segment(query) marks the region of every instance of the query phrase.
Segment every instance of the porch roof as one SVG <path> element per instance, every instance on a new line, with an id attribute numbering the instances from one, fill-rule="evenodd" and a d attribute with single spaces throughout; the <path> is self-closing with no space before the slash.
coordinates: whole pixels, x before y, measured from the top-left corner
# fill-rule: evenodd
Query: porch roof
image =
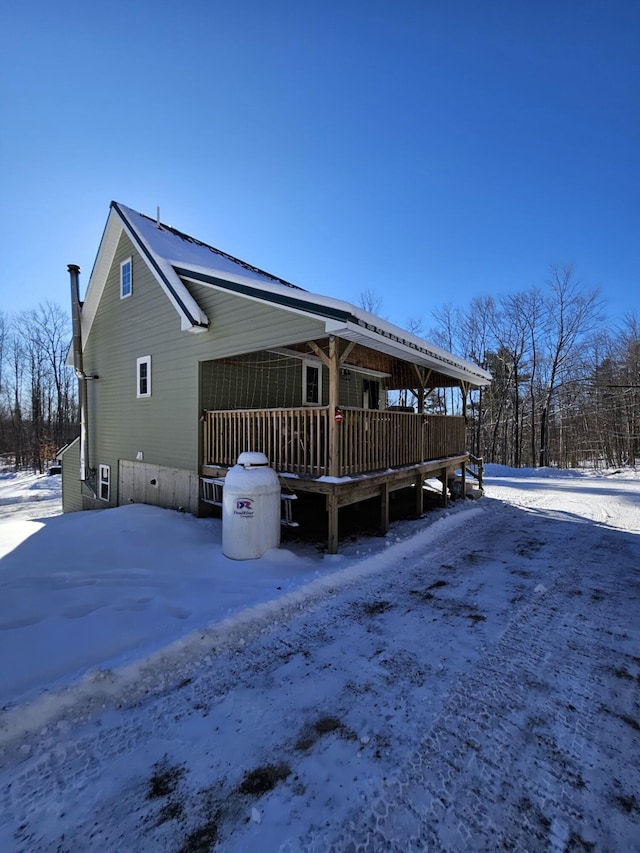
<path id="1" fill-rule="evenodd" d="M 290 285 L 280 285 L 273 283 L 257 283 L 244 275 L 228 273 L 224 278 L 208 269 L 197 266 L 175 264 L 174 269 L 181 278 L 239 294 L 251 299 L 275 304 L 288 310 L 323 318 L 326 334 L 336 336 L 436 372 L 440 375 L 478 387 L 490 384 L 491 375 L 474 364 L 458 357 L 435 345 L 405 330 L 347 302 L 296 288 L 292 291 Z"/>

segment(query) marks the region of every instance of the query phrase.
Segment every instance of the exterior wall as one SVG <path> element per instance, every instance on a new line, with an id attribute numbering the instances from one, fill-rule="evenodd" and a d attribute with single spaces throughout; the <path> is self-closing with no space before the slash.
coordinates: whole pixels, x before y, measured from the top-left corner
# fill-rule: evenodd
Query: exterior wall
<path id="1" fill-rule="evenodd" d="M 290 408 L 303 406 L 303 357 L 291 357 L 266 351 L 262 351 L 218 361 L 202 363 L 201 398 L 201 408 L 210 410 Z M 385 378 L 351 369 L 345 370 L 341 369 L 339 377 L 339 405 L 358 408 L 363 406 L 364 390 L 363 382 L 372 379 L 380 384 L 380 408 L 384 408 L 386 396 Z M 328 405 L 329 374 L 327 367 L 315 361 L 322 369 L 322 405 Z"/>
<path id="2" fill-rule="evenodd" d="M 384 408 L 386 397 L 386 383 L 384 377 L 373 376 L 364 372 L 360 372 L 350 368 L 346 374 L 343 370 L 340 371 L 339 384 L 339 397 L 340 405 L 349 407 L 362 408 L 364 395 L 363 382 L 369 379 L 379 382 L 380 393 L 379 408 Z"/>
<path id="3" fill-rule="evenodd" d="M 118 505 L 121 501 L 118 478 L 119 460 L 135 461 L 140 451 L 146 464 L 198 471 L 200 432 L 200 362 L 320 337 L 324 328 L 322 322 L 200 285 L 190 286 L 190 290 L 210 319 L 211 329 L 198 334 L 181 331 L 178 313 L 128 238 L 122 234 L 91 330 L 84 347 L 84 368 L 87 375 L 97 374 L 99 378 L 88 382 L 88 461 L 91 469 L 103 464 L 111 467 L 111 494 L 109 503 L 98 501 L 95 506 Z M 151 397 L 137 398 L 136 360 L 144 356 L 151 356 Z M 132 295 L 124 299 L 120 298 L 120 262 L 132 256 Z"/>
<path id="4" fill-rule="evenodd" d="M 209 410 L 287 408 L 303 406 L 303 359 L 264 351 L 244 356 L 212 362 L 207 362 L 202 365 L 201 403 L 203 409 Z M 322 368 L 322 405 L 328 405 L 328 370 L 318 360 L 317 365 Z"/>
<path id="5" fill-rule="evenodd" d="M 67 447 L 62 455 L 61 460 L 62 492 L 62 503 L 63 513 L 78 511 L 83 510 L 82 494 L 82 485 L 79 477 L 80 461 L 80 439 L 78 437 Z"/>
<path id="6" fill-rule="evenodd" d="M 239 408 L 274 408 L 301 405 L 301 360 L 263 351 L 227 360 L 208 362 L 202 365 L 202 409 L 223 410 Z"/>

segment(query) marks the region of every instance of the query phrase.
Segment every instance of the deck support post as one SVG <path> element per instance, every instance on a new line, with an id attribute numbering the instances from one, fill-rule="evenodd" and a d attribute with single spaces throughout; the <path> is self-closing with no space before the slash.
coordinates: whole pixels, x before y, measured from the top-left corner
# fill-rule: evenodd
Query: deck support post
<path id="1" fill-rule="evenodd" d="M 462 414 L 465 420 L 465 428 L 467 421 L 467 395 L 470 388 L 469 384 L 462 381 L 460 381 L 460 386 L 462 394 Z M 468 459 L 468 455 L 467 454 L 461 468 L 461 491 L 462 499 L 466 500 L 466 471 Z M 465 449 L 467 446 L 465 434 Z"/>
<path id="2" fill-rule="evenodd" d="M 448 471 L 446 467 L 442 469 L 442 504 L 445 509 L 448 505 L 448 484 L 447 480 L 448 476 Z"/>
<path id="3" fill-rule="evenodd" d="M 326 496 L 326 505 L 328 520 L 328 554 L 336 554 L 338 550 L 338 498 L 335 493 L 331 493 Z"/>
<path id="4" fill-rule="evenodd" d="M 424 501 L 423 499 L 424 495 L 423 488 L 425 476 L 421 473 L 416 474 L 416 481 L 415 485 L 416 493 L 415 497 L 416 499 L 415 510 L 418 517 L 423 516 L 424 506 Z"/>
<path id="5" fill-rule="evenodd" d="M 381 487 L 380 500 L 380 530 L 383 535 L 387 534 L 389 526 L 389 489 L 387 483 L 383 483 Z"/>
<path id="6" fill-rule="evenodd" d="M 467 463 L 468 459 L 466 457 L 462 464 L 461 469 L 461 486 L 462 500 L 466 499 L 466 471 Z"/>
<path id="7" fill-rule="evenodd" d="M 329 339 L 329 444 L 329 451 L 328 470 L 329 476 L 339 476 L 339 432 L 340 425 L 336 422 L 335 417 L 338 406 L 338 400 L 339 364 L 337 340 L 332 334 Z"/>

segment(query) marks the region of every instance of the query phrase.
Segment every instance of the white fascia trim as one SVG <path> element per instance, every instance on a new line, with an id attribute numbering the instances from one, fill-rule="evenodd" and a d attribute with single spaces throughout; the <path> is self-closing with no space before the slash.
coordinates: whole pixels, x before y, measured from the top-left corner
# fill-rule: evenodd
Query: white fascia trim
<path id="1" fill-rule="evenodd" d="M 306 311 L 294 306 L 290 306 L 271 302 L 263 297 L 231 291 L 223 286 L 201 281 L 201 280 L 184 275 L 185 279 L 195 284 L 257 303 L 262 305 L 291 313 L 308 318 L 317 322 L 322 329 L 325 319 L 312 310 Z M 232 282 L 241 284 L 245 284 L 253 288 L 257 288 L 255 281 L 233 274 L 226 274 L 215 273 L 215 277 Z M 214 276 L 214 271 L 208 270 L 208 274 Z M 297 293 L 295 298 L 300 298 Z"/>
<path id="2" fill-rule="evenodd" d="M 277 308 L 319 321 L 324 325 L 327 334 L 332 334 L 356 341 L 364 339 L 371 348 L 378 349 L 407 361 L 434 369 L 443 374 L 470 383 L 476 388 L 491 384 L 491 376 L 480 368 L 400 328 L 345 302 L 299 290 L 291 296 L 299 302 L 310 301 L 308 312 L 302 308 L 278 303 Z M 258 283 L 254 280 L 238 274 L 226 272 L 218 272 L 211 268 L 204 268 L 176 263 L 180 268 L 242 285 L 261 290 L 265 293 L 283 293 L 283 285 Z M 369 324 L 372 328 L 357 323 L 324 317 L 314 310 L 314 306 L 323 306 L 351 313 Z M 188 272 L 183 277 L 188 281 L 218 290 L 228 292 L 226 288 L 188 276 Z M 246 299 L 264 304 L 270 301 L 258 295 L 238 294 Z M 399 337 L 416 343 L 416 348 L 403 344 Z M 432 352 L 423 352 L 426 347 Z M 292 294 L 285 292 L 288 297 Z"/>
<path id="3" fill-rule="evenodd" d="M 93 324 L 122 233 L 126 233 L 140 257 L 161 287 L 180 317 L 182 330 L 196 333 L 207 331 L 208 319 L 169 264 L 152 253 L 155 261 L 170 281 L 192 315 L 204 325 L 194 326 L 168 289 L 162 278 L 139 250 L 132 232 L 115 211 L 111 209 L 87 287 L 85 299 L 81 308 L 82 342 L 85 347 Z M 147 250 L 148 246 L 145 241 L 141 240 Z"/>
<path id="4" fill-rule="evenodd" d="M 81 306 L 81 326 L 83 347 L 85 346 L 94 321 L 110 269 L 112 265 L 122 229 L 116 214 L 111 209 L 86 290 L 85 299 Z"/>
<path id="5" fill-rule="evenodd" d="M 147 265 L 156 280 L 169 299 L 181 318 L 181 329 L 189 331 L 206 331 L 209 323 L 208 318 L 191 295 L 169 262 L 152 251 L 149 245 L 139 233 L 134 234 L 127 224 L 120 220 L 123 229 L 135 247 L 138 241 L 144 245 L 145 249 L 155 262 L 163 275 L 159 276 L 158 271 L 151 265 Z M 195 327 L 161 276 L 164 275 L 174 289 L 179 298 L 191 316 L 200 325 Z M 142 258 L 146 263 L 146 259 L 143 254 L 139 253 Z"/>
<path id="6" fill-rule="evenodd" d="M 289 349 L 285 347 L 275 348 L 269 347 L 267 352 L 302 361 L 313 362 L 315 366 L 316 364 L 323 365 L 324 363 L 321 358 L 314 354 L 301 353 L 300 351 Z"/>
<path id="7" fill-rule="evenodd" d="M 392 374 L 385 372 L 364 368 L 346 362 L 340 365 L 340 370 L 348 370 L 354 373 L 357 373 L 361 375 L 373 377 L 377 379 L 385 378 L 389 378 Z"/>

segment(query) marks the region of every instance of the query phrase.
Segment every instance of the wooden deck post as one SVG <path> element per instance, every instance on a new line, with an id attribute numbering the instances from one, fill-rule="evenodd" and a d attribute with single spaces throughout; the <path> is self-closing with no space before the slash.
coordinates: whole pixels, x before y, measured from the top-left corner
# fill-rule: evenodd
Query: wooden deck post
<path id="1" fill-rule="evenodd" d="M 442 469 L 442 504 L 445 509 L 448 505 L 448 491 L 447 493 L 448 485 L 448 480 L 447 482 L 448 475 L 448 471 L 446 467 Z"/>
<path id="2" fill-rule="evenodd" d="M 332 334 L 329 339 L 329 449 L 328 472 L 329 476 L 339 476 L 339 435 L 338 431 L 341 425 L 336 422 L 335 416 L 338 405 L 339 375 L 339 366 L 337 340 Z"/>
<path id="3" fill-rule="evenodd" d="M 331 493 L 326 495 L 326 507 L 328 519 L 328 554 L 336 554 L 338 551 L 338 499 L 336 493 Z"/>
<path id="4" fill-rule="evenodd" d="M 462 414 L 465 420 L 465 439 L 464 450 L 467 446 L 466 441 L 466 429 L 467 407 L 467 394 L 469 389 L 469 385 L 461 380 L 460 384 L 462 395 Z M 463 500 L 466 500 L 466 471 L 468 459 L 467 457 L 461 466 L 461 495 Z"/>
<path id="5" fill-rule="evenodd" d="M 424 510 L 424 494 L 423 490 L 424 480 L 425 479 L 424 474 L 418 473 L 416 476 L 416 481 L 415 485 L 416 493 L 415 497 L 416 499 L 415 510 L 418 517 L 422 517 Z"/>
<path id="6" fill-rule="evenodd" d="M 380 530 L 383 535 L 387 534 L 389 526 L 389 491 L 387 483 L 383 483 L 381 487 L 380 502 Z"/>

